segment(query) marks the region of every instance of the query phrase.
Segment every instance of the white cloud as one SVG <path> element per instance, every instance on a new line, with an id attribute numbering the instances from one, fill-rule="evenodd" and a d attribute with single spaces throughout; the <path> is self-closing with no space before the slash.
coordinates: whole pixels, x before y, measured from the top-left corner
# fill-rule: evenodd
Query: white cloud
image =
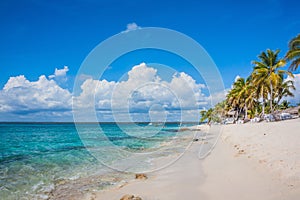
<path id="1" fill-rule="evenodd" d="M 55 68 L 55 71 L 53 75 L 49 75 L 48 78 L 50 79 L 54 79 L 64 82 L 68 81 L 67 80 L 67 79 L 66 75 L 69 70 L 68 66 L 64 66 L 64 68 L 63 69 L 59 69 Z"/>
<path id="2" fill-rule="evenodd" d="M 70 109 L 71 103 L 71 93 L 57 85 L 56 81 L 47 79 L 45 75 L 40 76 L 37 81 L 32 81 L 27 80 L 25 76 L 22 75 L 14 77 L 10 77 L 8 81 L 0 92 L 0 101 L 2 106 L 0 109 L 2 111 L 19 113 L 32 112 L 37 112 L 42 110 L 53 111 L 65 110 Z"/>
<path id="3" fill-rule="evenodd" d="M 210 94 L 211 95 L 207 98 L 207 102 L 209 106 L 207 107 L 211 107 L 214 106 L 218 103 L 222 102 L 226 97 L 226 96 L 228 93 L 230 89 L 225 89 L 224 91 L 216 92 L 218 93 Z"/>
<path id="4" fill-rule="evenodd" d="M 289 97 L 283 98 L 294 104 L 296 104 L 300 102 L 300 74 L 294 74 L 294 78 L 289 77 L 285 80 L 292 80 L 294 81 L 294 85 L 296 89 L 297 90 L 292 91 L 294 95 L 294 97 Z"/>
<path id="5" fill-rule="evenodd" d="M 137 24 L 133 22 L 134 23 L 131 23 L 127 24 L 127 28 L 124 32 L 123 30 L 122 33 L 126 33 L 127 32 L 136 30 L 141 28 L 141 27 L 137 25 Z"/>
<path id="6" fill-rule="evenodd" d="M 68 66 L 64 66 L 64 68 L 62 69 L 57 69 L 56 67 L 55 71 L 55 75 L 56 77 L 61 76 L 66 76 L 66 72 L 68 72 L 69 71 Z"/>
<path id="7" fill-rule="evenodd" d="M 206 87 L 202 84 L 197 84 L 193 78 L 184 72 L 174 74 L 170 82 L 165 81 L 160 78 L 157 73 L 157 69 L 149 67 L 144 63 L 138 65 L 133 67 L 128 73 L 128 79 L 120 82 L 109 82 L 105 80 L 96 80 L 88 79 L 81 85 L 82 93 L 78 96 L 73 98 L 77 108 L 88 107 L 95 107 L 99 110 L 112 110 L 114 112 L 116 120 L 125 121 L 130 120 L 130 116 L 125 114 L 128 110 L 132 113 L 143 113 L 148 115 L 148 112 L 154 107 L 159 105 L 164 110 L 161 110 L 162 114 L 166 111 L 172 114 L 172 110 L 181 110 L 184 112 L 194 113 L 189 120 L 196 119 L 198 118 L 193 118 L 198 111 L 199 106 L 203 106 L 207 104 L 207 97 L 200 91 Z M 95 97 L 95 106 L 90 99 Z M 196 110 L 195 112 L 191 112 L 191 110 Z"/>
<path id="8" fill-rule="evenodd" d="M 80 81 L 84 81 L 88 79 L 91 79 L 93 77 L 91 75 L 81 74 L 77 76 L 78 80 Z"/>
<path id="9" fill-rule="evenodd" d="M 241 78 L 241 76 L 237 75 L 234 80 L 234 81 L 231 86 L 231 90 L 232 89 L 234 84 L 237 80 Z"/>
<path id="10" fill-rule="evenodd" d="M 169 120 L 180 120 L 181 117 L 184 121 L 197 120 L 199 114 L 198 110 L 205 106 L 209 106 L 210 97 L 205 96 L 202 92 L 206 85 L 197 83 L 191 76 L 183 72 L 174 74 L 170 81 L 163 80 L 158 74 L 158 69 L 147 66 L 144 62 L 133 67 L 127 74 L 127 79 L 121 81 L 93 80 L 90 76 L 84 75 L 82 80 L 81 88 L 81 92 L 75 95 L 66 89 L 62 88 L 53 78 L 48 78 L 44 75 L 40 76 L 37 81 L 31 81 L 22 75 L 10 78 L 0 92 L 0 111 L 1 115 L 0 120 L 3 120 L 3 116 L 18 116 L 22 121 L 24 116 L 29 116 L 33 119 L 39 120 L 44 116 L 48 119 L 52 120 L 61 119 L 66 115 L 71 120 L 72 99 L 73 101 L 75 110 L 82 111 L 83 120 L 88 121 L 92 119 L 87 111 L 91 108 L 95 110 L 99 120 L 111 121 L 113 112 L 115 115 L 115 120 L 126 121 L 130 121 L 131 119 L 142 120 L 167 116 Z M 65 77 L 68 69 L 66 66 L 64 69 L 55 69 L 54 77 Z"/>
<path id="11" fill-rule="evenodd" d="M 242 78 L 238 75 L 237 75 L 234 80 L 235 83 L 238 79 Z"/>
<path id="12" fill-rule="evenodd" d="M 109 82 L 105 80 L 100 80 L 86 79 L 81 86 L 82 91 L 79 97 L 74 97 L 75 104 L 76 108 L 93 107 L 94 107 L 94 102 L 90 101 L 96 97 L 95 104 L 96 104 L 96 108 L 101 109 L 109 109 L 110 107 L 110 101 L 109 101 L 111 97 L 113 89 L 117 83 L 113 82 L 115 81 Z"/>

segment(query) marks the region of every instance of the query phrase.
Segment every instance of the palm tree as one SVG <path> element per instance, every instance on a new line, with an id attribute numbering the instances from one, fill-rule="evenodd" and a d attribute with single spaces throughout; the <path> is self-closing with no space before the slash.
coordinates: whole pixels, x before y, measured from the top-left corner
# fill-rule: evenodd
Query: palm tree
<path id="1" fill-rule="evenodd" d="M 237 119 L 239 115 L 242 102 L 241 101 L 241 97 L 239 93 L 239 89 L 237 88 L 240 88 L 240 83 L 237 83 L 237 80 L 233 85 L 232 89 L 229 92 L 226 97 L 227 104 L 230 105 L 231 109 L 233 109 L 235 110 L 235 114 L 234 114 Z"/>
<path id="2" fill-rule="evenodd" d="M 255 94 L 256 102 L 257 103 L 259 103 L 259 99 L 261 99 L 261 107 L 257 107 L 257 108 L 261 108 L 261 113 L 263 117 L 265 113 L 265 111 L 266 101 L 268 97 L 269 89 L 269 87 L 266 81 L 257 74 L 252 73 L 251 76 L 250 74 L 252 84 L 254 89 L 252 89 L 257 91 L 252 92 Z"/>
<path id="3" fill-rule="evenodd" d="M 280 109 L 283 110 L 284 110 L 290 107 L 290 102 L 289 102 L 286 100 L 284 100 L 280 105 Z"/>
<path id="4" fill-rule="evenodd" d="M 200 113 L 201 117 L 200 122 L 205 122 L 203 121 L 207 120 L 207 124 L 211 124 L 210 123 L 213 119 L 213 110 L 214 112 L 213 108 L 209 108 L 211 109 L 205 110 L 200 111 Z"/>
<path id="5" fill-rule="evenodd" d="M 223 120 L 225 117 L 228 111 L 228 105 L 226 104 L 226 100 L 224 100 L 220 102 L 215 105 L 214 110 L 214 116 L 215 120 L 219 122 L 223 121 Z"/>
<path id="6" fill-rule="evenodd" d="M 284 81 L 283 77 L 282 77 L 279 83 L 275 89 L 274 87 L 274 95 L 273 97 L 275 106 L 274 107 L 278 106 L 283 97 L 287 97 L 289 96 L 294 97 L 294 95 L 291 90 L 295 90 L 296 89 L 293 81 L 289 79 Z"/>
<path id="7" fill-rule="evenodd" d="M 252 114 L 256 112 L 255 109 L 257 105 L 258 100 L 258 96 L 256 88 L 253 83 L 252 77 L 250 76 L 249 76 L 246 81 L 245 86 L 245 119 L 248 119 L 248 112 L 251 113 L 251 117 L 250 115 L 251 119 L 253 115 Z"/>
<path id="8" fill-rule="evenodd" d="M 278 56 L 280 50 L 276 50 L 275 52 L 267 48 L 267 52 L 263 52 L 258 56 L 259 60 L 260 61 L 253 61 L 254 65 L 254 69 L 252 74 L 253 82 L 256 86 L 262 87 L 268 91 L 269 102 L 270 106 L 271 113 L 273 113 L 273 98 L 274 88 L 276 88 L 282 79 L 285 74 L 289 75 L 289 76 L 293 77 L 292 73 L 289 72 L 285 70 L 279 69 L 285 65 L 285 60 L 283 59 L 279 59 Z"/>
<path id="9" fill-rule="evenodd" d="M 285 59 L 288 61 L 292 61 L 291 66 L 290 64 L 289 70 L 292 71 L 296 70 L 300 64 L 300 34 L 297 35 L 297 36 L 290 41 L 288 47 L 289 45 L 289 50 L 286 54 Z"/>
<path id="10" fill-rule="evenodd" d="M 227 96 L 227 103 L 231 105 L 237 112 L 237 118 L 238 118 L 241 111 L 244 111 L 245 115 L 244 116 L 245 119 L 248 119 L 248 109 L 253 107 L 255 99 L 254 101 L 253 96 L 254 98 L 252 89 L 253 87 L 251 83 L 251 79 L 249 77 L 246 81 L 244 78 L 238 78 L 234 84 L 233 83 L 233 87 L 229 92 Z"/>

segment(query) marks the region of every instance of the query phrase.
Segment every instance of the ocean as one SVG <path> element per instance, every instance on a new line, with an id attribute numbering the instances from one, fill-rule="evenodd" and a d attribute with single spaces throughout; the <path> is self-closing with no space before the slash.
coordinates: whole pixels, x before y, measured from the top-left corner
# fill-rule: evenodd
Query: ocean
<path id="1" fill-rule="evenodd" d="M 89 123 L 76 125 L 72 123 L 0 123 L 0 199 L 4 200 L 29 199 L 72 199 L 70 195 L 77 196 L 89 191 L 95 191 L 118 184 L 122 184 L 127 179 L 136 171 L 147 169 L 151 171 L 155 170 L 169 163 L 163 163 L 160 167 L 155 160 L 164 157 L 168 157 L 172 154 L 180 155 L 190 143 L 191 132 L 178 130 L 181 125 L 177 123 L 159 124 L 155 125 L 146 123 L 134 124 L 119 124 L 113 123 L 95 124 Z M 172 162 L 171 158 L 168 162 Z"/>

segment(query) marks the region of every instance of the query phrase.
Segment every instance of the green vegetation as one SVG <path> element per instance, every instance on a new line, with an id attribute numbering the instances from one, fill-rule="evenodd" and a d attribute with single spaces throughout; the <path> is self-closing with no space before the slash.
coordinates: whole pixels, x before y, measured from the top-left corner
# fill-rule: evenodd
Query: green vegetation
<path id="1" fill-rule="evenodd" d="M 202 117 L 201 116 L 200 122 L 204 122 L 206 119 L 208 124 L 213 120 L 214 112 L 213 114 L 214 110 L 211 108 L 207 110 L 204 110 L 200 111 L 200 113 Z"/>
<path id="2" fill-rule="evenodd" d="M 262 117 L 266 114 L 270 114 L 273 115 L 275 111 L 290 108 L 290 104 L 287 100 L 282 101 L 283 97 L 294 96 L 292 91 L 295 90 L 294 83 L 292 79 L 294 77 L 291 71 L 296 70 L 300 63 L 300 34 L 289 42 L 289 50 L 286 54 L 285 58 L 280 58 L 278 55 L 280 50 L 273 51 L 269 49 L 258 55 L 258 60 L 253 61 L 253 69 L 251 74 L 246 79 L 241 77 L 236 79 L 231 89 L 228 93 L 225 100 L 217 104 L 214 108 L 210 108 L 209 110 L 200 112 L 201 116 L 200 122 L 207 120 L 208 124 L 212 121 L 217 122 L 222 122 L 227 117 L 233 117 L 235 121 L 241 118 L 247 120 L 256 117 Z M 291 62 L 291 64 L 288 71 L 283 69 L 287 62 Z"/>
<path id="3" fill-rule="evenodd" d="M 279 97 L 275 95 L 277 94 L 278 96 L 278 88 L 283 86 L 284 75 L 288 75 L 292 77 L 294 77 L 292 73 L 281 69 L 285 64 L 286 63 L 284 59 L 279 59 L 278 56 L 279 50 L 273 51 L 267 48 L 267 52 L 263 52 L 257 57 L 261 60 L 257 61 L 253 61 L 254 67 L 252 74 L 251 73 L 252 81 L 253 85 L 260 91 L 261 89 L 259 88 L 265 89 L 265 92 L 258 96 L 258 98 L 266 99 L 268 96 L 271 113 L 273 113 L 274 109 L 273 108 L 274 100 Z"/>
<path id="4" fill-rule="evenodd" d="M 289 50 L 286 54 L 285 59 L 288 61 L 292 61 L 291 66 L 290 64 L 289 70 L 291 70 L 292 71 L 297 69 L 300 64 L 300 34 L 299 34 L 289 42 Z"/>

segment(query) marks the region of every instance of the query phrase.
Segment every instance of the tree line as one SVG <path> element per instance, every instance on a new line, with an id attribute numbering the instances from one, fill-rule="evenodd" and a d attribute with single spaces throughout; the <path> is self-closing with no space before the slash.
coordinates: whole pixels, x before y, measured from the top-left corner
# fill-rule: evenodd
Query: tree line
<path id="1" fill-rule="evenodd" d="M 253 67 L 252 73 L 246 78 L 241 77 L 237 78 L 228 92 L 225 100 L 215 105 L 215 107 L 205 110 L 200 111 L 201 118 L 200 122 L 207 121 L 209 123 L 212 121 L 221 122 L 223 118 L 227 116 L 230 111 L 232 112 L 235 120 L 242 118 L 246 120 L 256 117 L 262 118 L 265 114 L 269 114 L 273 115 L 275 111 L 285 109 L 289 107 L 289 102 L 282 99 L 289 96 L 293 97 L 294 96 L 293 92 L 295 89 L 293 78 L 294 78 L 293 71 L 297 70 L 300 64 L 300 33 L 296 37 L 291 40 L 288 44 L 289 49 L 283 58 L 279 57 L 280 50 L 275 50 L 275 51 L 268 49 L 260 54 L 258 56 L 257 60 L 252 61 Z M 284 70 L 283 67 L 290 62 L 289 70 Z"/>

